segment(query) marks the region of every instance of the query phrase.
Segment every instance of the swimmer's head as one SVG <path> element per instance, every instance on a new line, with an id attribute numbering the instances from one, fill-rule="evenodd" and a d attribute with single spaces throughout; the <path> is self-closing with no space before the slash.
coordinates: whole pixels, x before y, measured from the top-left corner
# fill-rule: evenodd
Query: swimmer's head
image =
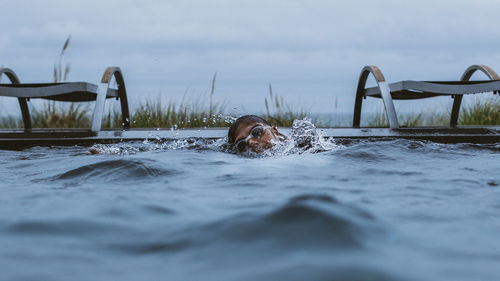
<path id="1" fill-rule="evenodd" d="M 238 151 L 243 152 L 248 150 L 259 153 L 272 147 L 272 140 L 279 140 L 281 135 L 275 127 L 270 125 L 265 119 L 255 115 L 246 115 L 238 118 L 230 127 L 228 133 L 228 143 Z"/>

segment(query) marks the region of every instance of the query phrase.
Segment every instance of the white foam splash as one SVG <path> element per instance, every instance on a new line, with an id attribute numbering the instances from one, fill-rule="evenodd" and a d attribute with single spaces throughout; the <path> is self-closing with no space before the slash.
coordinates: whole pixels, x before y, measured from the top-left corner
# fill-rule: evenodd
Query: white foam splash
<path id="1" fill-rule="evenodd" d="M 283 155 L 321 152 L 339 149 L 339 145 L 331 138 L 325 138 L 322 134 L 321 130 L 317 129 L 315 125 L 312 123 L 311 119 L 307 117 L 301 120 L 294 120 L 290 136 L 286 137 L 282 140 L 273 142 L 273 146 L 271 149 L 264 151 L 263 155 L 266 156 Z"/>
<path id="2" fill-rule="evenodd" d="M 236 117 L 229 115 L 219 114 L 218 117 L 222 119 L 227 123 L 231 124 L 236 121 L 237 117 Z"/>
<path id="3" fill-rule="evenodd" d="M 89 148 L 89 150 L 85 153 L 88 154 L 94 154 L 115 155 L 123 155 L 134 154 L 142 150 L 139 149 L 141 148 L 136 147 L 126 144 L 112 145 L 100 144 L 96 144 Z"/>
<path id="4" fill-rule="evenodd" d="M 86 154 L 122 155 L 135 154 L 139 152 L 154 151 L 171 150 L 194 149 L 206 150 L 225 151 L 225 147 L 227 146 L 227 139 L 210 140 L 200 139 L 165 140 L 158 137 L 151 137 L 140 143 L 128 143 L 106 144 L 97 144 L 90 147 Z"/>

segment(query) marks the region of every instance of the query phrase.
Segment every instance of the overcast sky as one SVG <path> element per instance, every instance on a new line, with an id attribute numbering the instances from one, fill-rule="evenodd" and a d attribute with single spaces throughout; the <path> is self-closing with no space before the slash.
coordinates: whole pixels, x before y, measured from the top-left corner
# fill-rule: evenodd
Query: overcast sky
<path id="1" fill-rule="evenodd" d="M 65 39 L 71 34 L 71 42 L 63 61 L 71 64 L 70 81 L 85 81 L 97 83 L 106 67 L 112 65 L 120 66 L 123 70 L 131 102 L 135 104 L 146 97 L 179 100 L 186 92 L 193 97 L 207 96 L 213 74 L 217 71 L 216 98 L 225 100 L 234 113 L 264 112 L 264 99 L 268 94 L 268 84 L 272 83 L 274 91 L 296 105 L 302 104 L 314 112 L 333 112 L 337 101 L 337 111 L 352 112 L 355 89 L 360 70 L 365 65 L 379 65 L 388 81 L 407 79 L 422 80 L 443 80 L 458 79 L 466 67 L 472 64 L 486 64 L 500 72 L 500 0 L 472 1 L 293 1 L 257 1 L 171 1 L 149 0 L 137 1 L 117 0 L 53 1 L 1 0 L 0 64 L 14 69 L 23 82 L 51 82 L 53 68 Z M 17 104 L 2 98 L 0 104 L 2 112 L 18 112 Z"/>

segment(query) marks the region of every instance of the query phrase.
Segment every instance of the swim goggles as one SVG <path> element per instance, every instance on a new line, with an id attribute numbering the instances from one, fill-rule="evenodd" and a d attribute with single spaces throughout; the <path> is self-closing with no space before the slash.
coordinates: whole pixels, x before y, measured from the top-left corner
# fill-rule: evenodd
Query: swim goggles
<path id="1" fill-rule="evenodd" d="M 248 140 L 251 138 L 259 139 L 264 135 L 266 130 L 269 130 L 273 127 L 267 126 L 263 126 L 260 125 L 253 127 L 250 131 L 249 135 L 245 138 L 242 139 L 235 143 L 234 147 L 238 149 L 238 151 L 243 152 L 247 150 L 248 148 Z M 270 133 L 271 132 L 274 136 L 274 134 L 271 129 Z"/>

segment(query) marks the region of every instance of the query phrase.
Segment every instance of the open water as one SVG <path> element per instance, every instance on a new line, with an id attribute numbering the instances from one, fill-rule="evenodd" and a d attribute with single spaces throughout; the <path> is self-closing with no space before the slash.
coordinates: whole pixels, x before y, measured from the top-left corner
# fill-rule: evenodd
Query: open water
<path id="1" fill-rule="evenodd" d="M 228 153 L 223 147 L 223 141 L 188 140 L 184 141 L 133 143 L 93 147 L 101 154 L 87 155 L 88 147 L 36 147 L 20 151 L 0 151 L 0 280 L 500 280 L 500 145 L 450 144 L 403 140 L 345 142 L 337 140 L 321 140 L 304 147 L 298 147 L 299 138 L 293 137 L 264 155 Z"/>

